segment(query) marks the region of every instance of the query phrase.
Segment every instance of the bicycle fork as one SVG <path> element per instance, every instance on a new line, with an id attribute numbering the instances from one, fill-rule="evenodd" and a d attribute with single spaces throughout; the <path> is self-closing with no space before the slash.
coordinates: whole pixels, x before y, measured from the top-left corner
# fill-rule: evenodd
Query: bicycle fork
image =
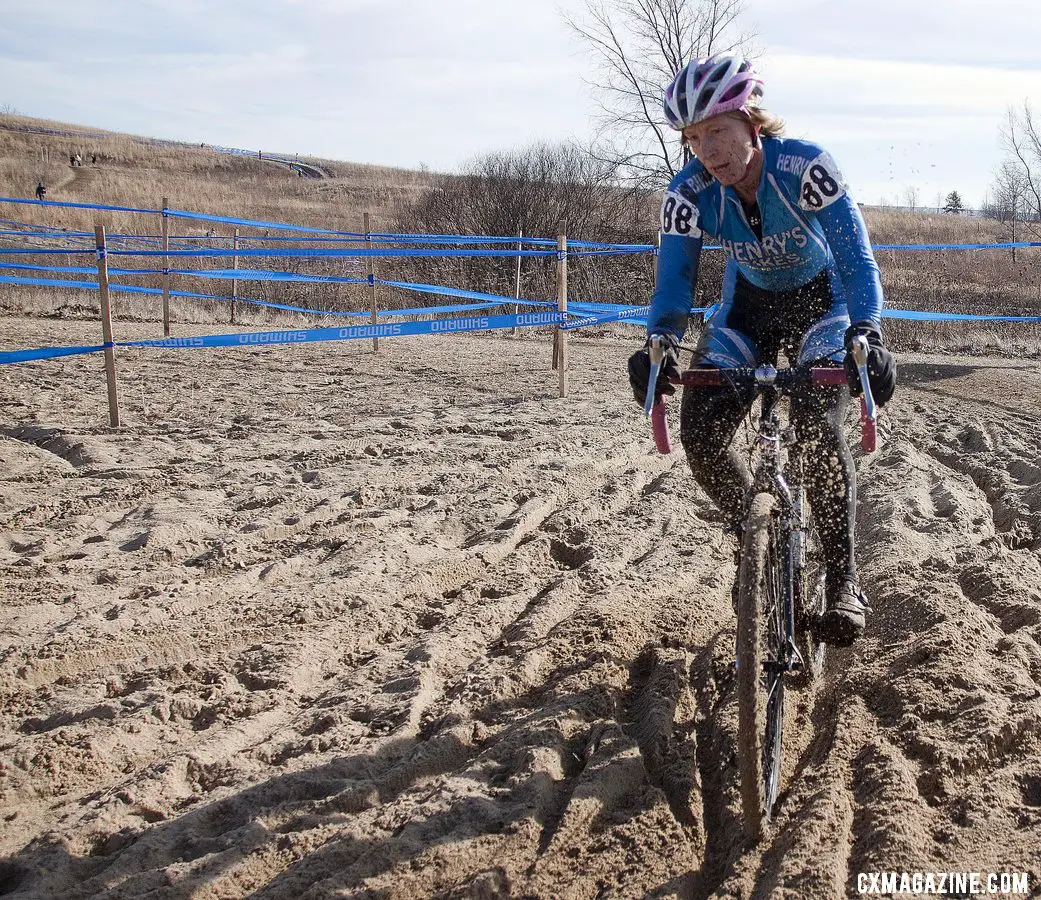
<path id="1" fill-rule="evenodd" d="M 782 556 L 780 594 L 776 601 L 782 605 L 783 639 L 775 658 L 764 661 L 767 676 L 803 671 L 807 666 L 796 642 L 796 610 L 799 600 L 797 593 L 802 571 L 806 564 L 806 512 L 805 495 L 801 483 L 801 467 L 798 471 L 799 477 L 794 491 L 789 487 L 780 464 L 782 443 L 791 443 L 791 435 L 782 434 L 777 404 L 778 394 L 772 390 L 763 393 L 762 426 L 759 436 L 761 464 L 755 475 L 748 497 L 753 497 L 760 492 L 772 493 L 778 500 L 777 517 L 778 537 L 776 548 Z"/>
<path id="2" fill-rule="evenodd" d="M 806 662 L 798 648 L 796 640 L 796 610 L 799 600 L 797 595 L 802 571 L 806 564 L 805 503 L 802 488 L 796 490 L 791 506 L 787 509 L 785 517 L 787 521 L 783 530 L 787 539 L 787 550 L 784 571 L 785 651 L 783 657 L 785 672 L 801 672 L 806 668 Z"/>

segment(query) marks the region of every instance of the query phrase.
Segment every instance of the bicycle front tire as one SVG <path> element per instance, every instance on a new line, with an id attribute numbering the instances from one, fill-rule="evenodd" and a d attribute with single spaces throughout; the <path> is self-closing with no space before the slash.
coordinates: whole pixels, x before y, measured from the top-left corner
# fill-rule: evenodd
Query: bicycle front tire
<path id="1" fill-rule="evenodd" d="M 745 834 L 755 841 L 761 837 L 764 819 L 770 818 L 779 789 L 784 689 L 784 676 L 780 665 L 784 636 L 782 549 L 779 544 L 775 497 L 765 492 L 754 497 L 745 520 L 739 577 L 737 620 L 738 755 Z"/>
<path id="2" fill-rule="evenodd" d="M 796 642 L 804 663 L 802 671 L 791 682 L 794 687 L 806 687 L 822 677 L 827 645 L 819 638 L 816 628 L 826 609 L 824 559 L 814 515 L 805 502 L 805 488 L 800 485 L 797 490 L 802 502 L 798 505 L 803 511 L 803 541 L 801 554 L 793 554 L 794 575 Z"/>

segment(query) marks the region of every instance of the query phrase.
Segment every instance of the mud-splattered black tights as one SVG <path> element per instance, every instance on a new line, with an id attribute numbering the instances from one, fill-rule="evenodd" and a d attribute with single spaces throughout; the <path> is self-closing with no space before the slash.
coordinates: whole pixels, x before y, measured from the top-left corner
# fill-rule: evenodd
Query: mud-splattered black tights
<path id="1" fill-rule="evenodd" d="M 843 432 L 849 395 L 843 387 L 817 386 L 791 399 L 790 415 L 798 440 L 804 451 L 806 489 L 820 536 L 830 586 L 845 574 L 855 575 L 854 536 L 856 500 L 856 481 L 854 463 Z M 740 518 L 743 496 L 752 479 L 744 455 L 731 446 L 737 429 L 752 403 L 730 387 L 688 388 L 684 392 L 681 411 L 681 439 L 694 477 L 731 523 Z"/>

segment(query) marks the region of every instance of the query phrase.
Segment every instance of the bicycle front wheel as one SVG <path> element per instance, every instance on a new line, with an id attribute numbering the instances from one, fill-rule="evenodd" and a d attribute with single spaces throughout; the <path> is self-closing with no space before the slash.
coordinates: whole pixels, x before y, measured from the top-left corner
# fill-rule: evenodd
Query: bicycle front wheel
<path id="1" fill-rule="evenodd" d="M 801 550 L 793 553 L 795 601 L 795 628 L 797 645 L 804 664 L 803 669 L 792 682 L 795 687 L 805 687 L 823 676 L 826 646 L 817 635 L 817 624 L 823 616 L 826 610 L 824 562 L 819 533 L 814 517 L 805 500 L 805 489 L 799 485 L 797 496 L 798 508 L 802 510 Z"/>
<path id="2" fill-rule="evenodd" d="M 785 582 L 775 497 L 762 492 L 754 498 L 745 521 L 739 574 L 736 651 L 738 698 L 738 754 L 745 833 L 756 841 L 762 834 L 763 821 L 770 819 L 779 792 L 784 694 L 784 669 L 783 656 L 785 644 L 784 604 Z"/>

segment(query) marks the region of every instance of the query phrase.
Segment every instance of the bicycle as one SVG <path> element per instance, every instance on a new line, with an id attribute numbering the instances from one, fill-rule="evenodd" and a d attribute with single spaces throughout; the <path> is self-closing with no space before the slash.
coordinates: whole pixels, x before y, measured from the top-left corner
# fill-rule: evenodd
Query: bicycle
<path id="1" fill-rule="evenodd" d="M 700 386 L 729 384 L 739 390 L 753 388 L 762 399 L 758 435 L 759 461 L 745 497 L 739 543 L 736 655 L 738 702 L 738 757 L 745 835 L 758 841 L 765 821 L 772 819 L 780 789 L 785 684 L 788 676 L 814 680 L 823 672 L 825 645 L 815 635 L 815 624 L 825 611 L 824 569 L 803 481 L 805 460 L 791 427 L 782 428 L 780 400 L 797 388 L 811 384 L 846 384 L 845 370 L 837 367 L 796 367 L 780 370 L 768 365 L 755 368 L 686 370 L 671 383 Z M 873 452 L 877 439 L 875 406 L 867 377 L 867 342 L 859 337 L 852 348 L 864 388 L 861 406 L 862 448 Z M 655 385 L 663 356 L 661 345 L 652 339 L 647 411 L 651 414 L 658 451 L 671 452 L 664 401 L 653 402 Z M 787 462 L 781 448 L 789 448 Z"/>

